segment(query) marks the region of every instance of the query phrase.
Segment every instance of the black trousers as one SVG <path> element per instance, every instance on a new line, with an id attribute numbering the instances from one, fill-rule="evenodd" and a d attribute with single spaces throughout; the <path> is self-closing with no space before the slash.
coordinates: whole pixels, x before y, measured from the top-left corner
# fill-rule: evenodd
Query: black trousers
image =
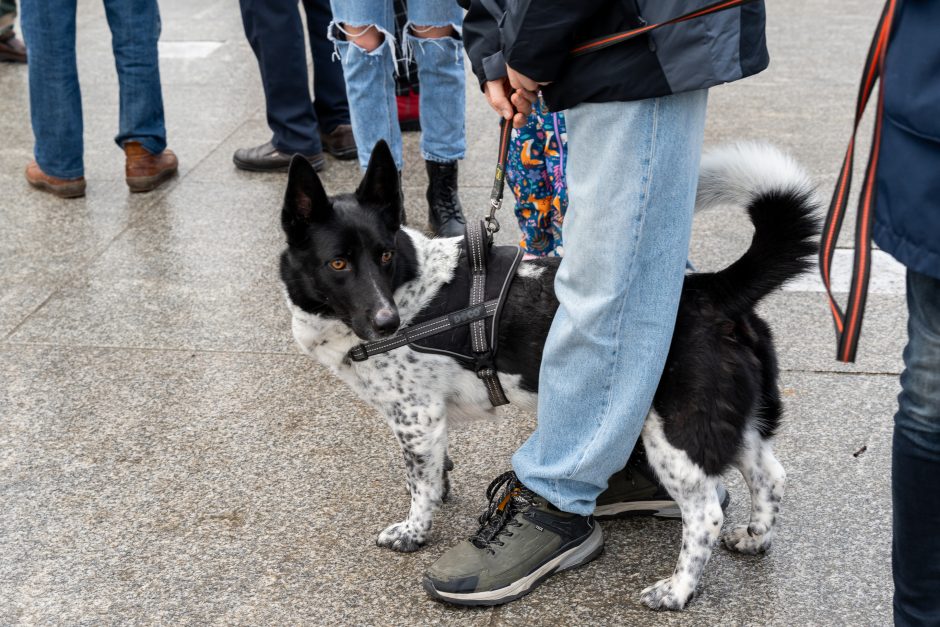
<path id="1" fill-rule="evenodd" d="M 333 45 L 327 38 L 327 30 L 332 17 L 329 0 L 301 0 L 306 14 L 314 68 L 314 102 L 310 97 L 302 21 L 297 0 L 240 0 L 240 8 L 246 36 L 258 60 L 266 100 L 267 120 L 273 134 L 272 142 L 277 149 L 287 153 L 316 154 L 322 151 L 319 129 L 330 133 L 337 125 L 350 123 L 342 64 L 333 60 Z"/>

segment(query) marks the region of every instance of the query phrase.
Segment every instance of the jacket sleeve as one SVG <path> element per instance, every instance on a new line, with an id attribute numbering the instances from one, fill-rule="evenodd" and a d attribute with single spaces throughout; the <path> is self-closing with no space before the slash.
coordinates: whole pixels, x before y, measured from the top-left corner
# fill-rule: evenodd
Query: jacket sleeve
<path id="1" fill-rule="evenodd" d="M 500 28 L 502 48 L 507 63 L 513 69 L 538 82 L 549 82 L 555 80 L 571 48 L 575 46 L 574 33 L 578 27 L 598 12 L 609 0 L 511 0 Z"/>
<path id="2" fill-rule="evenodd" d="M 502 0 L 459 0 L 459 4 L 467 11 L 463 24 L 464 45 L 474 73 L 482 85 L 486 81 L 496 80 L 506 75 L 505 62 L 501 45 L 499 25 L 503 12 Z"/>

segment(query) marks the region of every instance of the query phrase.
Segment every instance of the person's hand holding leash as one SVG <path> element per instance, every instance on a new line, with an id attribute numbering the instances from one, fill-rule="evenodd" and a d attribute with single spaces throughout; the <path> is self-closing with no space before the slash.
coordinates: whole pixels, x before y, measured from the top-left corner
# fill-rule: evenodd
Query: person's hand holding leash
<path id="1" fill-rule="evenodd" d="M 484 92 L 491 107 L 503 118 L 512 121 L 515 128 L 520 128 L 524 126 L 532 108 L 532 104 L 537 100 L 539 87 L 549 83 L 538 83 L 526 76 L 514 70 L 507 65 L 507 77 L 491 81 L 487 81 L 484 85 Z"/>

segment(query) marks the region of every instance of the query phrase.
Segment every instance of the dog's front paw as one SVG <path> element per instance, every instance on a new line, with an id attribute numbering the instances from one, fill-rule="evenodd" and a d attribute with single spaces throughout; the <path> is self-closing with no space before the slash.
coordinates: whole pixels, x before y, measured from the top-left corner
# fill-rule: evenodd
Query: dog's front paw
<path id="1" fill-rule="evenodd" d="M 751 523 L 751 525 L 738 525 L 726 533 L 722 537 L 722 542 L 728 549 L 745 554 L 754 555 L 765 552 L 770 548 L 772 541 L 772 534 L 767 531 L 765 525 Z"/>
<path id="2" fill-rule="evenodd" d="M 414 552 L 423 546 L 427 541 L 425 536 L 416 532 L 407 522 L 390 525 L 379 534 L 376 541 L 376 545 L 400 552 Z"/>
<path id="3" fill-rule="evenodd" d="M 658 610 L 680 610 L 684 608 L 693 596 L 693 591 L 686 590 L 686 586 L 676 584 L 674 578 L 670 577 L 662 580 L 642 591 L 640 597 L 641 601 L 649 607 Z"/>

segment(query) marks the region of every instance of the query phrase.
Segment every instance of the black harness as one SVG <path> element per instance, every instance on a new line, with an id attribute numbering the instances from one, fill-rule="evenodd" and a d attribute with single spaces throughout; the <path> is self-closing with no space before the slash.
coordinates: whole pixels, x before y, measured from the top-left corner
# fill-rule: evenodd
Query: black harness
<path id="1" fill-rule="evenodd" d="M 410 324 L 391 337 L 358 345 L 349 351 L 349 357 L 355 361 L 364 361 L 370 357 L 407 345 L 416 351 L 446 355 L 472 367 L 486 387 L 489 399 L 494 407 L 508 403 L 495 367 L 495 359 L 498 342 L 498 325 L 505 298 L 523 256 L 522 248 L 510 246 L 493 246 L 489 230 L 480 222 L 468 224 L 454 276 L 419 313 Z"/>

